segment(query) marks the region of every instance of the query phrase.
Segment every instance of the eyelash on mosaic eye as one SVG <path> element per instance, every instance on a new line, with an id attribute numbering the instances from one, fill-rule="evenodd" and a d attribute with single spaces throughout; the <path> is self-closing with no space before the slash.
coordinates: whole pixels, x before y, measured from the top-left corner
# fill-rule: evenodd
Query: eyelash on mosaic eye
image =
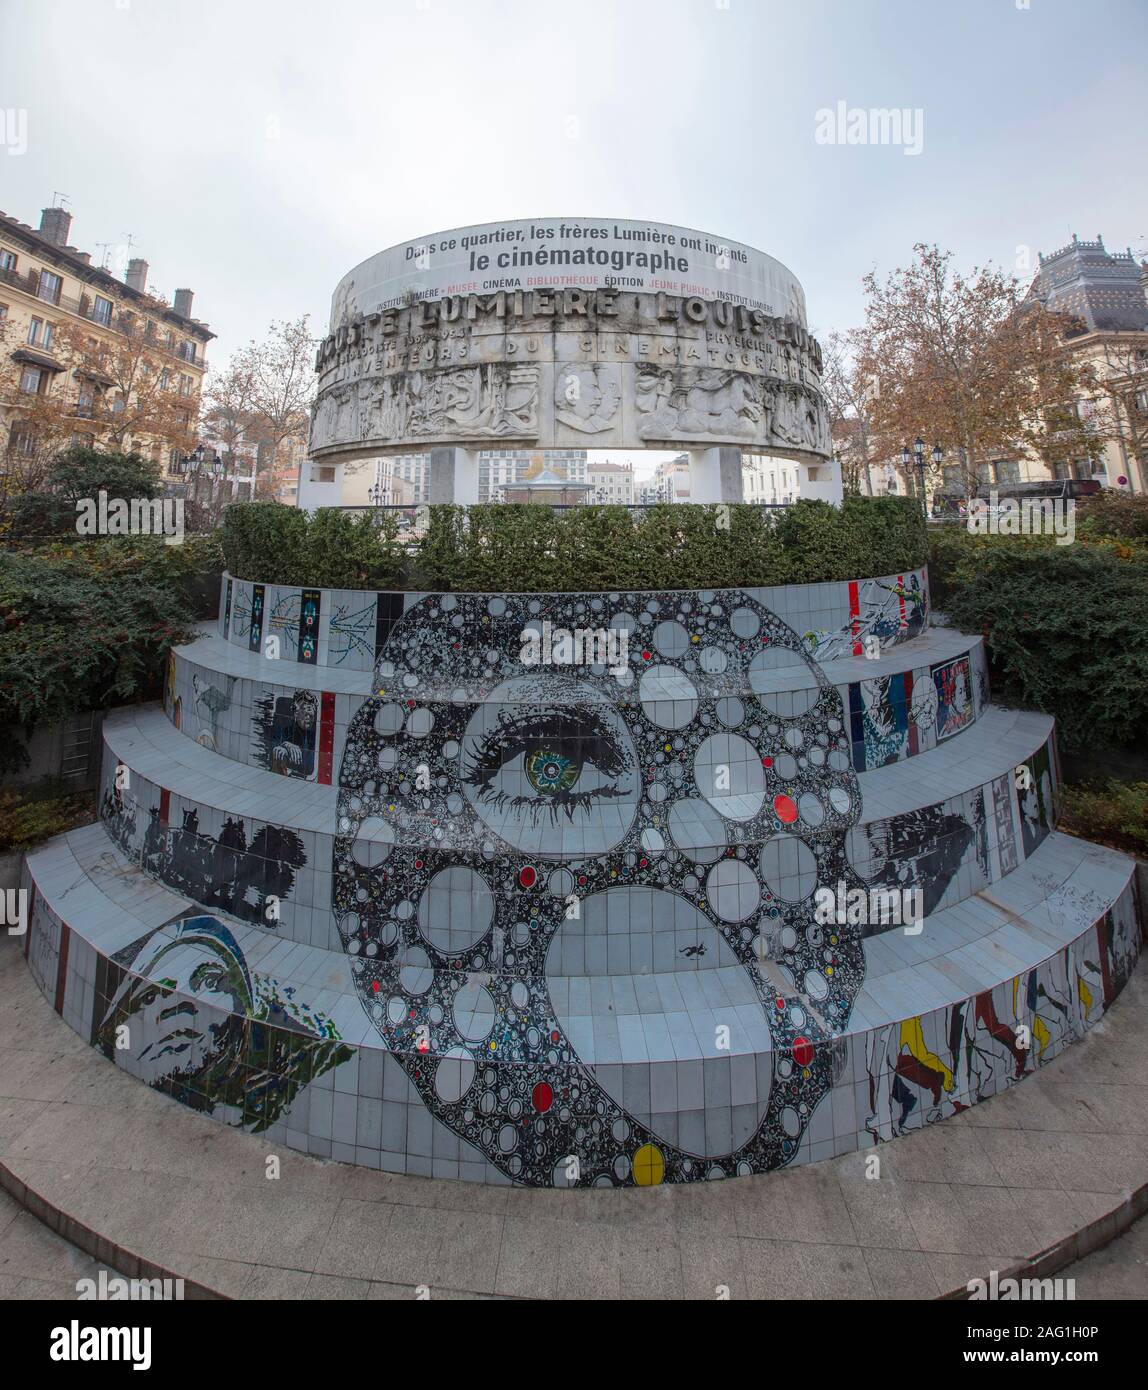
<path id="1" fill-rule="evenodd" d="M 575 758 L 580 768 L 588 761 L 603 775 L 617 777 L 629 770 L 631 763 L 627 752 L 614 736 L 607 723 L 592 711 L 551 710 L 515 715 L 503 711 L 499 715 L 498 726 L 488 735 L 462 775 L 465 782 L 476 788 L 481 798 L 499 810 L 509 808 L 527 815 L 535 825 L 544 814 L 554 823 L 562 811 L 571 820 L 575 810 L 606 797 L 615 797 L 623 794 L 615 787 L 603 787 L 583 792 L 559 790 L 544 800 L 493 789 L 490 782 L 511 760 L 541 746 Z"/>

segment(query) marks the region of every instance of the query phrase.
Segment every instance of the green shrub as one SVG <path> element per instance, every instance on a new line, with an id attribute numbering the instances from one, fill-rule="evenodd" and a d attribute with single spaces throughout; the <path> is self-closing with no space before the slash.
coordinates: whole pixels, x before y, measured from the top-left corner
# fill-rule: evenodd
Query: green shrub
<path id="1" fill-rule="evenodd" d="M 157 537 L 99 539 L 49 545 L 36 552 L 0 553 L 0 724 L 6 735 L 0 742 L 0 770 L 11 770 L 27 762 L 22 738 L 38 723 L 51 723 L 75 713 L 158 696 L 169 646 L 190 639 L 205 585 L 217 598 L 219 551 L 210 537 L 190 539 L 181 546 L 167 546 Z"/>
<path id="2" fill-rule="evenodd" d="M 924 521 L 910 498 L 848 499 L 841 508 L 810 500 L 770 512 L 749 503 L 731 506 L 663 505 L 635 513 L 621 506 L 587 506 L 561 511 L 534 505 L 431 506 L 422 538 L 401 546 L 393 522 L 366 514 L 353 521 L 335 508 L 311 515 L 273 503 L 236 504 L 227 510 L 221 534 L 226 569 L 236 577 L 260 582 L 348 588 L 526 592 L 760 586 L 841 580 L 904 572 L 924 564 L 927 551 Z"/>
<path id="3" fill-rule="evenodd" d="M 1110 538 L 1132 542 L 1148 543 L 1148 495 L 1126 495 L 1109 492 L 1103 492 L 1093 497 L 1082 499 L 1077 504 L 1076 524 L 1078 534 L 1091 538 Z"/>
<path id="4" fill-rule="evenodd" d="M 1148 854 L 1148 783 L 1111 779 L 1100 785 L 1070 784 L 1065 787 L 1061 828 L 1088 839 L 1109 842 L 1138 855 Z"/>
<path id="5" fill-rule="evenodd" d="M 1111 548 L 1078 543 L 1062 547 L 1045 538 L 971 537 L 961 528 L 946 528 L 933 538 L 930 573 L 933 602 L 960 631 L 984 634 L 991 667 L 994 696 L 999 702 L 1045 711 L 1057 717 L 1060 738 L 1067 752 L 1128 745 L 1141 740 L 1148 714 L 1148 565 L 1123 559 Z"/>
<path id="6" fill-rule="evenodd" d="M 377 521 L 369 515 L 354 517 L 337 509 L 320 509 L 309 519 L 301 555 L 296 557 L 298 582 L 339 589 L 384 588 L 392 586 L 401 573 L 403 553 L 397 542 L 398 520 L 394 513 L 384 513 Z"/>
<path id="7" fill-rule="evenodd" d="M 0 793 L 0 853 L 29 850 L 54 836 L 91 821 L 94 817 L 92 797 L 87 793 L 72 794 L 48 800 L 22 800 L 16 793 Z"/>
<path id="8" fill-rule="evenodd" d="M 43 482 L 41 491 L 4 496 L 0 502 L 0 532 L 10 545 L 45 537 L 75 534 L 77 515 L 76 502 L 80 499 L 95 499 L 102 489 L 109 498 L 138 499 L 157 497 L 163 493 L 159 465 L 137 454 L 77 445 L 66 449 L 56 456 Z"/>

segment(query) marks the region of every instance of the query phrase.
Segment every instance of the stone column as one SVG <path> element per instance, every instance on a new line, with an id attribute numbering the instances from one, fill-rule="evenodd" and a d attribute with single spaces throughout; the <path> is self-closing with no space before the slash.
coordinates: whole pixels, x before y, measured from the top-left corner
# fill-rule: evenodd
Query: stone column
<path id="1" fill-rule="evenodd" d="M 478 454 L 457 446 L 431 448 L 429 456 L 428 485 L 428 502 L 432 504 L 441 503 L 452 503 L 469 505 L 478 503 Z"/>
<path id="2" fill-rule="evenodd" d="M 690 465 L 690 501 L 700 503 L 739 503 L 743 501 L 741 450 L 735 446 L 720 446 L 711 448 L 689 451 Z"/>

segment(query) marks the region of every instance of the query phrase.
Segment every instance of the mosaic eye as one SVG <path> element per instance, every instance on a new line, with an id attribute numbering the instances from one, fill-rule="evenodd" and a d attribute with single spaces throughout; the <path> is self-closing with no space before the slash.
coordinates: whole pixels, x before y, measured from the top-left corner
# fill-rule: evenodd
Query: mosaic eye
<path id="1" fill-rule="evenodd" d="M 544 749 L 538 749 L 527 756 L 525 763 L 526 776 L 531 786 L 540 793 L 551 793 L 567 791 L 574 787 L 581 773 L 581 766 L 574 758 Z"/>
<path id="2" fill-rule="evenodd" d="M 477 814 L 489 827 L 518 848 L 559 855 L 575 852 L 600 853 L 621 841 L 633 820 L 638 798 L 638 762 L 632 739 L 619 714 L 604 700 L 588 699 L 584 686 L 577 701 L 554 698 L 566 692 L 565 684 L 531 678 L 509 682 L 476 711 L 463 741 L 461 767 L 463 789 Z"/>

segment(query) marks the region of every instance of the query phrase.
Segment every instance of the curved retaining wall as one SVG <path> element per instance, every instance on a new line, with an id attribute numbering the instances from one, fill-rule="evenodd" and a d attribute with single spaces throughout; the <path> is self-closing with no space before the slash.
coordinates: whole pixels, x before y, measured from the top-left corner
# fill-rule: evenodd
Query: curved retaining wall
<path id="1" fill-rule="evenodd" d="M 756 590 L 537 595 L 404 595 L 380 628 L 375 595 L 376 661 L 368 689 L 338 671 L 329 734 L 323 731 L 324 691 L 304 683 L 311 720 L 271 703 L 267 767 L 235 755 L 230 735 L 260 713 L 251 661 L 280 689 L 290 658 L 266 655 L 283 595 L 232 583 L 221 626 L 228 643 L 176 654 L 165 711 L 129 711 L 108 720 L 100 829 L 29 865 L 38 890 L 29 950 L 34 972 L 69 1020 L 115 1060 L 184 1102 L 322 1154 L 388 1168 L 536 1184 L 685 1181 L 757 1171 L 854 1147 L 985 1097 L 1041 1063 L 1103 1013 L 1138 952 L 1128 861 L 1055 836 L 1057 764 L 1048 718 L 991 709 L 976 641 L 929 631 L 923 577 L 772 591 L 784 618 Z M 334 673 L 341 600 L 292 590 L 310 627 L 296 646 Z M 884 750 L 880 765 L 859 772 L 852 691 L 873 668 L 860 745 Z M 188 705 L 213 717 L 210 742 L 188 735 Z M 314 778 L 295 754 L 314 733 Z M 905 699 L 905 673 L 931 698 Z M 1016 1044 L 1026 1017 L 1037 1048 Z"/>

